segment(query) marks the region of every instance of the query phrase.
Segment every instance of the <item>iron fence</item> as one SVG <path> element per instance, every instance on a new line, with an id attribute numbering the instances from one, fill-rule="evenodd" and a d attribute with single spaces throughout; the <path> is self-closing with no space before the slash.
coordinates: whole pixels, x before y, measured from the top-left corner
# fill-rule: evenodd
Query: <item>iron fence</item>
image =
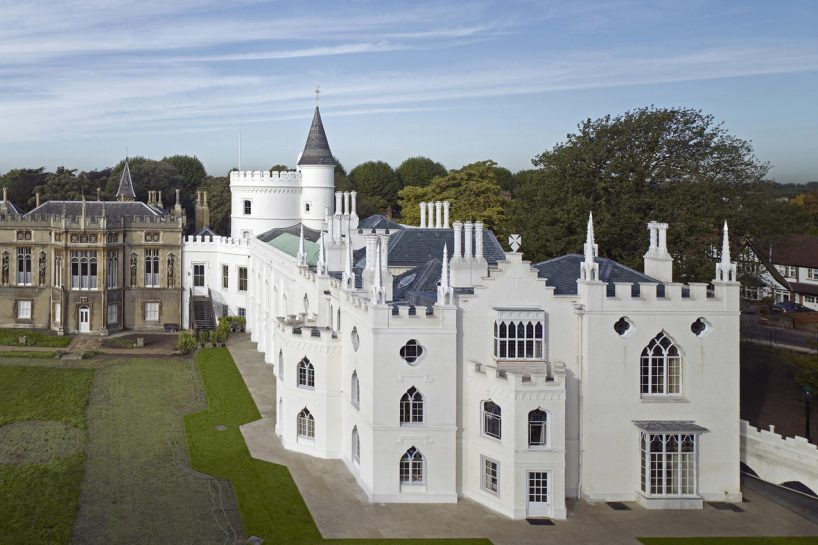
<path id="1" fill-rule="evenodd" d="M 742 315 L 741 320 L 741 337 L 766 342 L 770 345 L 782 345 L 793 346 L 818 351 L 818 330 L 796 329 L 778 321 L 763 319 L 756 315 Z"/>

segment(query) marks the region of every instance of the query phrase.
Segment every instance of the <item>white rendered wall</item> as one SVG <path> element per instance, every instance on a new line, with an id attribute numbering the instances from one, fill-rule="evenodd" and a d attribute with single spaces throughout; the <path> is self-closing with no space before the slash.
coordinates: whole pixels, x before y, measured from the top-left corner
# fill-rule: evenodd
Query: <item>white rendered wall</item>
<path id="1" fill-rule="evenodd" d="M 335 212 L 334 199 L 334 166 L 316 165 L 306 165 L 298 167 L 301 179 L 300 212 L 301 221 L 307 226 L 316 230 L 320 229 L 324 220 L 326 209 L 331 216 Z M 306 209 L 309 203 L 309 210 Z"/>
<path id="2" fill-rule="evenodd" d="M 301 176 L 299 172 L 231 171 L 230 176 L 231 204 L 231 238 L 253 238 L 273 228 L 287 227 L 301 222 Z M 244 200 L 251 201 L 251 214 L 244 215 Z M 244 235 L 249 232 L 249 237 Z"/>
<path id="3" fill-rule="evenodd" d="M 818 493 L 818 448 L 800 436 L 786 438 L 775 432 L 772 425 L 769 430 L 760 430 L 743 420 L 740 424 L 741 434 L 741 461 L 755 471 L 759 478 L 777 484 L 788 482 L 801 482 L 813 491 Z"/>

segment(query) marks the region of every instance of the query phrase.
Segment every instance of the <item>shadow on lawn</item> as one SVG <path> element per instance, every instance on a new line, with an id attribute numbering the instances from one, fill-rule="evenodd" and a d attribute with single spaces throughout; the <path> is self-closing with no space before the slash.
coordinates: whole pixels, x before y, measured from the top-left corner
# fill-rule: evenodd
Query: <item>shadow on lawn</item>
<path id="1" fill-rule="evenodd" d="M 257 420 L 261 417 L 227 349 L 201 349 L 196 355 L 195 360 L 206 391 L 209 409 L 184 417 L 191 464 L 194 469 L 214 476 L 230 480 L 237 500 L 246 534 L 262 537 L 268 543 L 371 545 L 379 544 L 398 545 L 421 543 L 425 545 L 460 544 L 489 545 L 488 539 L 323 539 L 287 468 L 283 466 L 251 458 L 239 428 L 243 424 Z"/>

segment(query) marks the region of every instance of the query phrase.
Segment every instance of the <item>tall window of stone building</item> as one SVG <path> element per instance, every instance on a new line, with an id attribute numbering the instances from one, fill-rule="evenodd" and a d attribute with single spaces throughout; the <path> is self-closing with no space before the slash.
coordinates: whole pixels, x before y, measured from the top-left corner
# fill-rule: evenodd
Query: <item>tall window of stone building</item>
<path id="1" fill-rule="evenodd" d="M 238 267 L 238 291 L 247 291 L 248 287 L 248 283 L 247 268 L 245 267 Z"/>
<path id="2" fill-rule="evenodd" d="M 299 387 L 312 389 L 315 385 L 315 372 L 314 367 L 306 357 L 297 364 L 297 384 Z"/>
<path id="3" fill-rule="evenodd" d="M 145 317 L 145 321 L 159 321 L 159 302 L 146 302 L 144 307 Z"/>
<path id="4" fill-rule="evenodd" d="M 656 395 L 681 395 L 681 356 L 677 347 L 665 332 L 660 332 L 642 351 L 640 364 L 641 386 L 641 394 L 649 396 Z"/>
<path id="5" fill-rule="evenodd" d="M 697 470 L 696 453 L 696 434 L 660 433 L 654 433 L 642 432 L 640 439 L 641 461 L 641 489 L 644 494 L 663 496 L 692 495 L 696 494 L 696 474 Z"/>
<path id="6" fill-rule="evenodd" d="M 483 402 L 483 434 L 497 439 L 501 439 L 501 425 L 502 421 L 501 412 L 501 408 L 491 400 Z"/>
<path id="7" fill-rule="evenodd" d="M 424 400 L 422 394 L 413 386 L 400 398 L 400 424 L 424 423 Z"/>
<path id="8" fill-rule="evenodd" d="M 83 251 L 71 251 L 71 285 L 72 289 L 88 290 L 95 290 L 98 286 L 97 278 L 98 270 L 97 256 L 95 251 L 81 250 Z"/>
<path id="9" fill-rule="evenodd" d="M 499 320 L 494 322 L 494 338 L 495 344 L 494 353 L 495 357 L 505 359 L 543 359 L 544 330 L 543 319 L 535 320 Z"/>
<path id="10" fill-rule="evenodd" d="M 159 287 L 159 249 L 145 249 L 145 287 Z"/>
<path id="11" fill-rule="evenodd" d="M 55 256 L 54 261 L 54 287 L 62 287 L 62 256 Z"/>
<path id="12" fill-rule="evenodd" d="M 401 458 L 399 466 L 399 477 L 401 485 L 415 485 L 424 483 L 424 460 L 421 452 L 416 449 L 413 445 L 404 454 Z"/>
<path id="13" fill-rule="evenodd" d="M 30 247 L 21 247 L 17 249 L 17 285 L 29 286 L 32 285 L 32 258 L 31 260 L 32 250 Z"/>
<path id="14" fill-rule="evenodd" d="M 244 199 L 243 204 L 244 215 L 251 215 L 252 209 L 252 202 L 249 200 L 245 200 Z"/>
<path id="15" fill-rule="evenodd" d="M 528 412 L 528 442 L 529 446 L 546 446 L 547 442 L 547 413 L 539 408 Z"/>
<path id="16" fill-rule="evenodd" d="M 109 251 L 107 257 L 106 286 L 109 288 L 118 288 L 118 274 L 119 270 L 118 259 L 118 251 Z"/>
<path id="17" fill-rule="evenodd" d="M 205 287 L 205 264 L 193 264 L 193 283 L 194 287 Z"/>
<path id="18" fill-rule="evenodd" d="M 118 303 L 109 303 L 107 306 L 107 324 L 117 324 L 119 319 L 118 314 Z"/>
<path id="19" fill-rule="evenodd" d="M 297 435 L 299 438 L 314 439 L 315 435 L 315 422 L 314 418 L 308 409 L 306 407 L 300 411 L 297 417 Z"/>
<path id="20" fill-rule="evenodd" d="M 229 266 L 227 265 L 222 265 L 222 288 L 224 289 L 228 289 L 229 287 Z"/>

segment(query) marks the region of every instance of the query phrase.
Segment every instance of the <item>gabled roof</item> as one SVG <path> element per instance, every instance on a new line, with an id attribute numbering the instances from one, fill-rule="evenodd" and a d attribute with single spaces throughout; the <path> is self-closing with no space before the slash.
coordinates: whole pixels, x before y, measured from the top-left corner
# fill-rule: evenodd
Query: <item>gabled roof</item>
<path id="1" fill-rule="evenodd" d="M 127 159 L 126 159 L 120 180 L 119 187 L 116 194 L 116 199 L 135 199 L 136 196 L 134 190 L 131 176 Z"/>
<path id="2" fill-rule="evenodd" d="M 531 265 L 537 270 L 539 278 L 547 278 L 547 285 L 555 287 L 555 294 L 577 294 L 577 281 L 580 277 L 580 265 L 584 259 L 584 255 L 574 254 L 569 254 Z M 614 282 L 629 282 L 637 289 L 640 282 L 652 282 L 662 285 L 662 283 L 655 279 L 608 258 L 595 257 L 595 262 L 599 264 L 599 280 L 608 283 L 609 291 L 614 289 Z"/>
<path id="3" fill-rule="evenodd" d="M 218 237 L 219 235 L 209 227 L 203 227 L 194 233 L 194 236 L 199 236 Z"/>
<path id="4" fill-rule="evenodd" d="M 779 241 L 774 242 L 770 244 L 762 244 L 759 250 L 763 254 L 758 256 L 762 259 L 769 258 L 770 263 L 781 265 L 786 265 L 813 268 L 818 268 L 818 236 L 810 235 L 791 235 Z M 764 250 L 768 250 L 768 255 L 763 255 Z"/>
<path id="5" fill-rule="evenodd" d="M 404 229 L 404 226 L 385 216 L 380 214 L 375 214 L 359 221 L 358 228 L 367 230 L 374 229 L 388 229 L 393 230 Z"/>
<path id="6" fill-rule="evenodd" d="M 308 165 L 324 165 L 335 166 L 336 162 L 330 150 L 328 142 L 321 119 L 319 108 L 316 106 L 314 115 L 306 143 L 303 151 L 297 163 L 299 166 Z"/>
<path id="7" fill-rule="evenodd" d="M 389 267 L 417 266 L 434 259 L 442 258 L 444 244 L 448 246 L 450 256 L 454 246 L 454 233 L 452 229 L 404 228 L 392 233 L 389 239 L 388 250 Z M 505 260 L 505 253 L 491 230 L 485 229 L 483 237 L 483 255 L 489 265 L 495 265 L 499 261 Z"/>

